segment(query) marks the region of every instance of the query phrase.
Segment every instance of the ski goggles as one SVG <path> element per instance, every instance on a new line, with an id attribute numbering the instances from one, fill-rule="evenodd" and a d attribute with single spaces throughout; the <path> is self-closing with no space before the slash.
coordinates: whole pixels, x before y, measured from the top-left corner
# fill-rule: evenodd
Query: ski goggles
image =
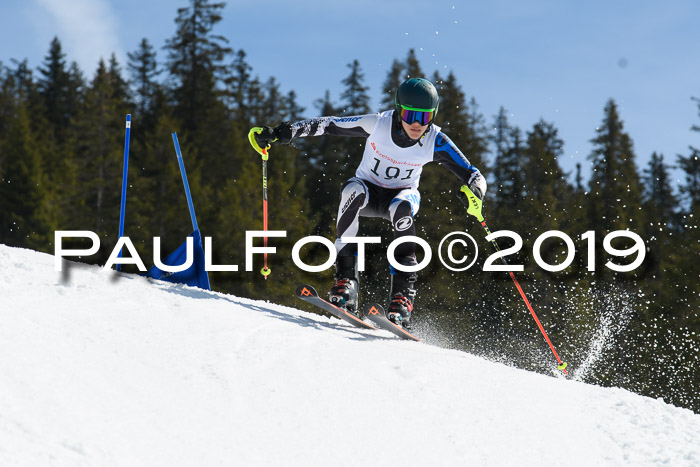
<path id="1" fill-rule="evenodd" d="M 422 125 L 427 125 L 434 120 L 435 112 L 436 109 L 421 109 L 409 107 L 401 105 L 400 119 L 410 125 L 415 122 L 419 122 Z"/>

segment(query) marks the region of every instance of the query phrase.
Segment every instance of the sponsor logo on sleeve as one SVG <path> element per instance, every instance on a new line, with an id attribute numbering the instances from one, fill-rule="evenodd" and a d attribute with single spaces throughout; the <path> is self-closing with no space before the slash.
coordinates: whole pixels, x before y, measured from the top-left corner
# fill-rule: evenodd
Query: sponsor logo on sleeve
<path id="1" fill-rule="evenodd" d="M 404 231 L 410 228 L 413 224 L 413 218 L 410 216 L 405 216 L 396 221 L 395 224 L 395 230 L 398 231 Z"/>

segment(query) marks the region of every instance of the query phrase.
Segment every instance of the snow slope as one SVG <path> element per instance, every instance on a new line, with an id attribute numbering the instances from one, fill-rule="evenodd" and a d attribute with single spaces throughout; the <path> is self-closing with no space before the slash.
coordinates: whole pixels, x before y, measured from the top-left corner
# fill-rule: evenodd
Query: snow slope
<path id="1" fill-rule="evenodd" d="M 463 353 L 423 344 L 401 341 L 387 333 L 358 330 L 343 323 L 278 305 L 159 282 L 74 263 L 67 274 L 55 272 L 53 256 L 0 245 L 0 466 L 70 466 L 425 465 L 491 466 L 700 465 L 700 415 L 619 389 L 607 389 L 510 368 Z"/>

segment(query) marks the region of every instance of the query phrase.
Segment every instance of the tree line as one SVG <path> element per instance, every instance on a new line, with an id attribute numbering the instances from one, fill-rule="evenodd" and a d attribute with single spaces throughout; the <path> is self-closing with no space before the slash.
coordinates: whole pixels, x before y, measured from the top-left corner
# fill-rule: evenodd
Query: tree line
<path id="1" fill-rule="evenodd" d="M 507 260 L 525 267 L 518 277 L 561 355 L 584 381 L 622 387 L 700 411 L 697 368 L 700 292 L 697 269 L 700 239 L 696 214 L 700 195 L 699 149 L 694 147 L 670 160 L 656 151 L 641 170 L 614 98 L 603 104 L 600 125 L 591 136 L 590 179 L 584 180 L 581 162 L 573 173 L 564 172 L 559 162 L 565 146 L 554 123 L 541 120 L 525 130 L 512 124 L 504 107 L 490 120 L 481 113 L 475 97 L 466 94 L 454 73 L 424 71 L 413 49 L 394 61 L 383 83 L 379 109 L 369 107 L 369 90 L 359 60 L 350 62 L 337 101 L 329 89 L 308 110 L 299 105 L 294 91 L 283 92 L 277 79 L 256 77 L 244 50 L 234 50 L 226 37 L 214 33 L 225 4 L 193 0 L 176 12 L 176 30 L 160 52 L 145 38 L 129 56 L 125 69 L 113 55 L 88 78 L 74 61 L 69 63 L 58 38 L 54 38 L 41 65 L 33 71 L 25 60 L 0 65 L 0 243 L 52 253 L 55 230 L 93 230 L 103 239 L 100 253 L 86 260 L 103 265 L 117 240 L 122 173 L 125 113 L 133 114 L 125 234 L 131 238 L 143 259 L 152 258 L 152 237 L 161 237 L 164 252 L 174 250 L 192 230 L 170 133 L 178 131 L 202 235 L 214 237 L 214 263 L 244 265 L 245 232 L 262 226 L 260 157 L 249 147 L 247 136 L 250 127 L 323 115 L 352 115 L 393 108 L 393 91 L 406 77 L 423 76 L 435 83 L 442 100 L 437 123 L 490 181 L 483 211 L 492 230 L 515 230 L 525 246 Z M 416 312 L 417 330 L 440 344 L 495 358 L 512 365 L 543 372 L 552 370 L 551 354 L 507 274 L 481 271 L 489 246 L 482 229 L 458 200 L 459 182 L 444 169 L 432 163 L 424 168 L 421 186 L 423 198 L 417 220 L 418 234 L 435 247 L 447 233 L 463 229 L 479 241 L 481 252 L 477 264 L 466 272 L 451 272 L 435 260 L 420 274 Z M 256 273 L 210 273 L 213 289 L 305 308 L 292 297 L 295 286 L 301 281 L 330 286 L 333 270 L 318 274 L 301 273 L 290 261 L 293 243 L 311 233 L 334 239 L 339 184 L 353 175 L 365 140 L 319 136 L 272 148 L 269 166 L 270 229 L 287 230 L 287 238 L 270 240 L 280 253 L 269 258 L 273 274 L 266 282 Z M 389 223 L 363 219 L 363 235 L 383 236 L 384 246 L 370 246 L 361 288 L 364 300 L 385 302 L 390 278 L 384 250 L 392 237 Z M 539 235 L 552 229 L 567 233 L 577 246 L 574 263 L 562 272 L 548 272 L 535 265 L 531 248 Z M 646 259 L 632 272 L 615 272 L 604 264 L 632 262 L 607 255 L 603 241 L 607 233 L 626 229 L 643 237 Z M 563 242 L 549 239 L 541 248 L 543 258 L 552 265 L 563 262 L 567 254 Z M 306 262 L 320 264 L 328 257 L 324 248 L 309 248 L 301 252 Z M 672 164 L 682 170 L 684 181 L 673 188 L 669 173 Z M 618 250 L 633 245 L 624 239 L 613 243 Z M 690 122 L 689 136 L 700 128 Z M 593 265 L 585 252 L 594 250 Z"/>

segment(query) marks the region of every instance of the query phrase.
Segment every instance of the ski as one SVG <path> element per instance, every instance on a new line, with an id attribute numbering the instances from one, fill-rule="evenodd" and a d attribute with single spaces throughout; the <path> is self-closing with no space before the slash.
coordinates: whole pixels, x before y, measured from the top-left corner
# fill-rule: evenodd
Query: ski
<path id="1" fill-rule="evenodd" d="M 368 304 L 363 307 L 363 315 L 379 327 L 390 332 L 403 339 L 421 342 L 421 339 L 414 336 L 401 326 L 396 325 L 388 319 L 382 306 L 377 304 Z"/>
<path id="2" fill-rule="evenodd" d="M 378 329 L 365 322 L 354 314 L 348 311 L 334 305 L 320 297 L 315 289 L 311 286 L 307 284 L 300 284 L 296 290 L 296 296 L 301 299 L 326 311 L 332 315 L 349 323 L 357 327 L 365 329 L 375 330 Z"/>

